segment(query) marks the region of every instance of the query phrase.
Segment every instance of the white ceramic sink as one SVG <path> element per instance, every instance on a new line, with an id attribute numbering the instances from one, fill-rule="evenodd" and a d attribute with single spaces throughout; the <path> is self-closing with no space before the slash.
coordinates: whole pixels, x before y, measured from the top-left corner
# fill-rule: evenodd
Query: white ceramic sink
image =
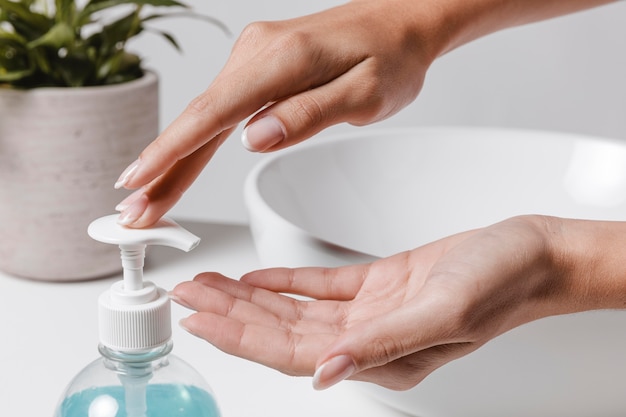
<path id="1" fill-rule="evenodd" d="M 626 220 L 626 142 L 575 135 L 533 131 L 480 128 L 420 128 L 393 130 L 370 130 L 362 128 L 345 137 L 318 137 L 300 146 L 270 156 L 253 169 L 246 182 L 245 193 L 255 245 L 264 266 L 338 265 L 366 261 L 406 250 L 453 233 L 497 222 L 513 215 L 534 213 L 578 218 Z M 396 408 L 418 417 L 590 417 L 626 416 L 626 312 L 604 311 L 548 318 L 519 327 L 495 339 L 477 351 L 438 370 L 411 391 L 396 392 L 363 383 L 362 391 Z"/>

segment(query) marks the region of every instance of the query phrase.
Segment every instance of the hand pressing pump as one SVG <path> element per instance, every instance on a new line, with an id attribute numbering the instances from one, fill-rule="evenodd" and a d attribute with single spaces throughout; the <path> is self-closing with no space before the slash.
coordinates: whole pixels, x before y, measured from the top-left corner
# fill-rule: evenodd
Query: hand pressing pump
<path id="1" fill-rule="evenodd" d="M 146 245 L 163 245 L 189 251 L 197 246 L 200 239 L 171 220 L 163 218 L 150 228 L 140 229 L 125 228 L 117 223 L 117 215 L 110 215 L 96 220 L 89 225 L 88 232 L 93 239 L 106 243 L 119 245 L 123 269 L 123 280 L 116 283 L 99 297 L 99 328 L 101 357 L 87 366 L 69 383 L 57 407 L 54 417 L 220 417 L 219 411 L 211 390 L 202 376 L 189 365 L 170 353 L 172 349 L 170 301 L 166 292 L 151 282 L 142 280 Z"/>

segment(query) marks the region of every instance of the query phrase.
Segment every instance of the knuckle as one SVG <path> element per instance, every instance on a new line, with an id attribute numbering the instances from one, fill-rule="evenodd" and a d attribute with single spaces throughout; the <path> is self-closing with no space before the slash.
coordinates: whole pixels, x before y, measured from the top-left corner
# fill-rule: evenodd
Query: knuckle
<path id="1" fill-rule="evenodd" d="M 371 357 L 375 363 L 380 364 L 386 364 L 392 361 L 396 358 L 398 354 L 401 350 L 395 341 L 390 337 L 379 337 L 371 341 Z"/>
<path id="2" fill-rule="evenodd" d="M 311 44 L 309 34 L 303 31 L 292 31 L 288 32 L 284 32 L 279 36 L 275 40 L 273 46 L 275 49 L 283 51 L 288 50 L 301 52 L 307 50 L 309 45 Z"/>
<path id="3" fill-rule="evenodd" d="M 274 32 L 274 23 L 262 21 L 258 21 L 247 24 L 243 29 L 235 44 L 235 48 L 242 47 L 251 47 L 258 44 L 262 40 L 269 36 Z"/>
<path id="4" fill-rule="evenodd" d="M 229 127 L 225 121 L 223 115 L 217 110 L 216 105 L 218 101 L 211 92 L 205 90 L 205 92 L 191 100 L 184 112 L 185 115 L 201 120 L 202 124 L 209 124 L 215 127 L 216 132 L 222 132 Z"/>
<path id="5" fill-rule="evenodd" d="M 421 89 L 422 81 L 421 77 L 409 77 L 398 74 L 396 69 L 381 59 L 375 58 L 370 58 L 362 63 L 363 68 L 354 84 L 355 118 L 349 122 L 354 125 L 362 125 L 382 120 L 391 116 L 397 112 L 415 99 Z M 398 79 L 404 79 L 404 83 L 393 83 Z"/>
<path id="6" fill-rule="evenodd" d="M 321 103 L 315 98 L 309 95 L 303 95 L 291 101 L 292 109 L 288 113 L 295 125 L 305 129 L 317 126 L 321 124 L 326 119 L 328 112 L 323 104 Z"/>
<path id="7" fill-rule="evenodd" d="M 191 100 L 187 107 L 187 112 L 196 115 L 202 115 L 206 114 L 211 105 L 211 101 L 207 95 L 203 93 Z"/>
<path id="8" fill-rule="evenodd" d="M 302 62 L 310 63 L 311 53 L 315 48 L 312 48 L 314 37 L 311 33 L 303 29 L 295 27 L 286 27 L 284 22 L 257 21 L 249 24 L 245 26 L 235 44 L 234 49 L 254 49 L 262 46 L 265 50 L 268 56 L 278 57 L 287 55 L 291 57 L 298 56 Z"/>
<path id="9" fill-rule="evenodd" d="M 360 126 L 381 120 L 391 114 L 390 107 L 386 98 L 386 89 L 381 81 L 375 77 L 364 80 L 357 85 L 355 89 L 357 98 L 355 105 L 356 110 L 354 119 L 349 123 Z"/>

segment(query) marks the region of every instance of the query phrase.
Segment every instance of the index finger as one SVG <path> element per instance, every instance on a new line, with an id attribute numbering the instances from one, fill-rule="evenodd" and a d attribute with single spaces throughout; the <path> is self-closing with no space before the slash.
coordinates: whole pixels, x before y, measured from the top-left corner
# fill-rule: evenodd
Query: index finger
<path id="1" fill-rule="evenodd" d="M 271 102 L 305 91 L 338 75 L 328 71 L 323 74 L 311 66 L 315 50 L 309 50 L 305 47 L 292 47 L 293 40 L 279 34 L 270 36 L 266 46 L 250 51 L 245 44 L 233 53 L 239 55 L 238 59 L 230 59 L 222 71 L 209 87 L 189 104 L 181 115 L 156 138 L 141 154 L 130 175 L 126 175 L 122 185 L 127 188 L 137 188 L 150 182 L 173 166 L 177 161 L 186 157 L 210 141 L 223 131 L 233 127 Z"/>

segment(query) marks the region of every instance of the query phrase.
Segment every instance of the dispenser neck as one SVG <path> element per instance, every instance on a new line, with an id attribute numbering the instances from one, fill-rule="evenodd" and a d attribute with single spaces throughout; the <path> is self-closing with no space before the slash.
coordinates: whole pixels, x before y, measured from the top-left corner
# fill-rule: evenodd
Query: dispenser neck
<path id="1" fill-rule="evenodd" d="M 146 244 L 119 244 L 120 249 L 123 272 L 124 290 L 131 291 L 141 290 L 143 287 L 143 273 Z"/>
<path id="2" fill-rule="evenodd" d="M 173 348 L 173 343 L 171 340 L 163 344 L 154 348 L 141 351 L 126 351 L 110 348 L 101 343 L 98 347 L 99 352 L 106 360 L 119 365 L 133 365 L 140 366 L 144 364 L 149 364 L 167 357 L 171 352 Z"/>

